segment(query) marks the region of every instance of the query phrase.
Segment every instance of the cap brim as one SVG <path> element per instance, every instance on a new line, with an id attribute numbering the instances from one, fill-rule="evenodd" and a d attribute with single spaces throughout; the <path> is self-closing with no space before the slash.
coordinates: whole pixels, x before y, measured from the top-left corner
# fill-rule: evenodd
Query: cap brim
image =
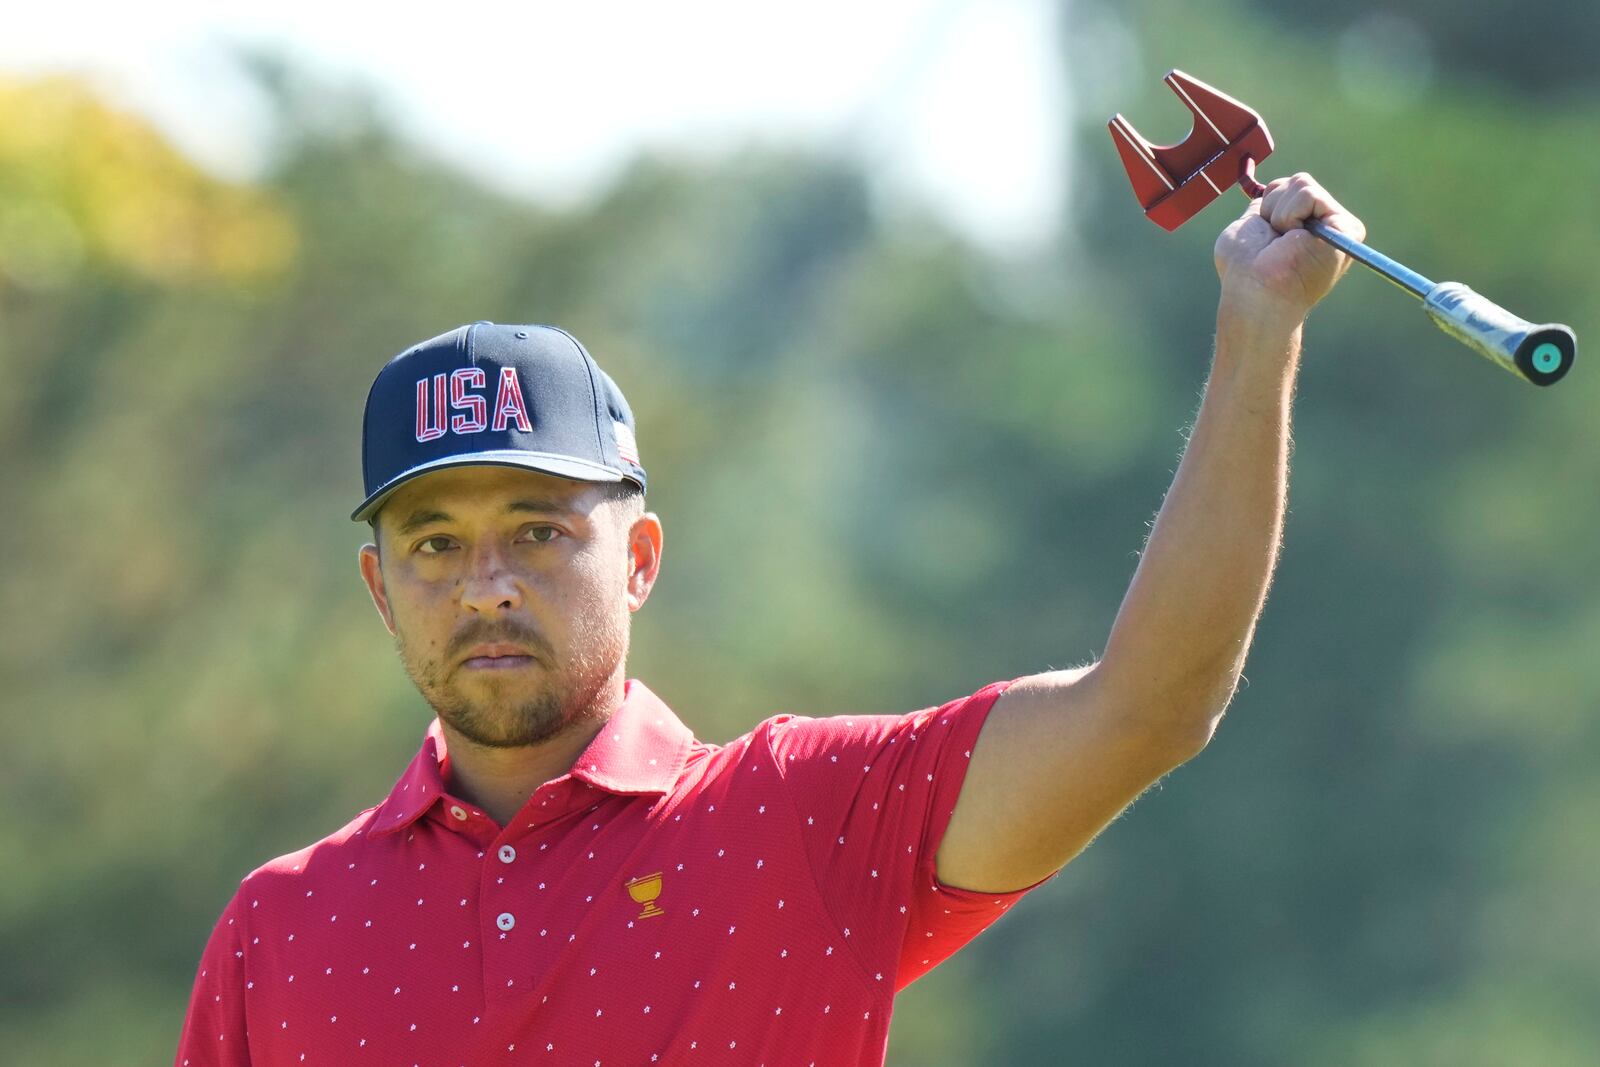
<path id="1" fill-rule="evenodd" d="M 504 450 L 473 453 L 446 457 L 411 468 L 392 478 L 368 497 L 351 515 L 352 521 L 369 521 L 390 495 L 407 482 L 417 477 L 434 471 L 458 467 L 487 465 L 517 467 L 578 481 L 595 482 L 620 482 L 631 479 L 625 473 L 594 463 L 570 457 L 518 450 Z"/>

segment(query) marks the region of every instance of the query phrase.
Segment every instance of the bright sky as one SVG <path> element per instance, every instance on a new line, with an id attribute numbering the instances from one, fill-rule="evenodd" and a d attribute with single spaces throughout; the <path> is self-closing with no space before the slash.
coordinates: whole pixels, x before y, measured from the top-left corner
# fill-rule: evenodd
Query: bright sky
<path id="1" fill-rule="evenodd" d="M 847 148 L 866 160 L 883 199 L 923 203 L 996 252 L 1021 255 L 1042 248 L 1060 217 L 1069 111 L 1051 0 L 815 0 L 803 5 L 712 0 L 483 3 L 416 6 L 424 15 L 401 14 L 411 5 L 343 4 L 330 0 L 294 0 L 226 5 L 185 0 L 124 4 L 64 0 L 14 11 L 0 46 L 0 71 L 22 75 L 65 70 L 88 74 L 119 104 L 150 115 L 186 151 L 221 173 L 246 176 L 259 161 L 263 109 L 227 58 L 230 43 L 279 45 L 327 70 L 355 74 L 381 87 L 407 134 L 434 152 L 492 162 L 498 186 L 530 195 L 570 202 L 594 191 L 641 145 L 714 150 L 749 139 Z"/>

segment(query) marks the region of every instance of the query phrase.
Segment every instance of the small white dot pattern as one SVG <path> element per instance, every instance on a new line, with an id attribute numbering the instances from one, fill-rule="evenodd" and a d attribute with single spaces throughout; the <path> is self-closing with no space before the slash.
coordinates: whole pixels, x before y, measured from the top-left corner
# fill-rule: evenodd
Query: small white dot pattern
<path id="1" fill-rule="evenodd" d="M 567 774 L 543 784 L 505 828 L 443 786 L 444 743 L 436 722 L 389 798 L 317 844 L 267 863 L 246 878 L 218 921 L 201 961 L 175 1061 L 177 1065 L 386 1064 L 450 1067 L 466 1064 L 883 1064 L 894 994 L 975 937 L 1028 891 L 988 895 L 938 884 L 933 862 L 984 719 L 1007 682 L 997 682 L 968 697 L 906 715 L 774 716 L 725 746 L 701 743 L 642 682 L 628 680 L 624 702 Z"/>

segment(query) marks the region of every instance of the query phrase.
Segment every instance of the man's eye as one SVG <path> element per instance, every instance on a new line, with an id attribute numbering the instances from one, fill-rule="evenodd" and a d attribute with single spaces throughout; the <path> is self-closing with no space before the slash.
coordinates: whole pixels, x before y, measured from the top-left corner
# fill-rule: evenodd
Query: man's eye
<path id="1" fill-rule="evenodd" d="M 419 543 L 417 550 L 423 554 L 439 554 L 447 549 L 452 544 L 451 539 L 443 535 L 436 535 Z"/>
<path id="2" fill-rule="evenodd" d="M 552 526 L 542 525 L 528 528 L 525 532 L 525 536 L 539 543 L 547 543 L 553 540 L 559 535 L 560 531 Z"/>

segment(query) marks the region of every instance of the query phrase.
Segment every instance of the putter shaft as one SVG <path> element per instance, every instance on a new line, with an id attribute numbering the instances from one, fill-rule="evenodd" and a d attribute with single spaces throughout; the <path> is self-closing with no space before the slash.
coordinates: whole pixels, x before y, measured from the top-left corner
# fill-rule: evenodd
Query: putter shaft
<path id="1" fill-rule="evenodd" d="M 1424 301 L 1435 286 L 1434 282 L 1382 253 L 1317 219 L 1308 219 L 1303 224 L 1305 228 L 1319 238 L 1344 252 L 1396 285 Z"/>

